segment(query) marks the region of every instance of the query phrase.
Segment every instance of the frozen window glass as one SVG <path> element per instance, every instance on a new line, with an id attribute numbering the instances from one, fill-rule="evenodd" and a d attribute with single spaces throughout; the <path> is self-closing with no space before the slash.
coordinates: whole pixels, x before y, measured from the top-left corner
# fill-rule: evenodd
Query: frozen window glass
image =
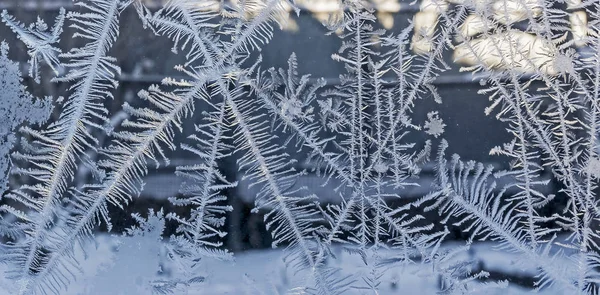
<path id="1" fill-rule="evenodd" d="M 600 1 L 594 0 L 183 0 L 0 0 L 0 294 L 522 294 L 534 291 L 544 294 L 600 294 L 600 141 Z"/>

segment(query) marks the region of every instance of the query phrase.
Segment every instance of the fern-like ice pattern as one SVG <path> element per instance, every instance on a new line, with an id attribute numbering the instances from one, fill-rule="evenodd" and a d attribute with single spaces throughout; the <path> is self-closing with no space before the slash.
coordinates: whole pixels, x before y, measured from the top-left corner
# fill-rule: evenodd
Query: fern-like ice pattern
<path id="1" fill-rule="evenodd" d="M 600 5 L 598 1 L 499 0 L 481 1 L 426 0 L 398 7 L 419 7 L 413 19 L 388 30 L 390 19 L 385 2 L 354 0 L 330 1 L 321 32 L 340 48 L 328 54 L 341 71 L 335 80 L 302 66 L 306 55 L 292 52 L 284 68 L 268 67 L 268 47 L 279 42 L 281 28 L 315 4 L 298 0 L 199 1 L 75 0 L 47 20 L 45 15 L 28 25 L 12 11 L 2 10 L 2 22 L 18 41 L 10 51 L 25 47 L 33 92 L 21 74 L 20 63 L 9 58 L 8 42 L 0 44 L 0 193 L 0 256 L 3 291 L 13 294 L 205 294 L 222 278 L 211 275 L 210 261 L 230 261 L 237 256 L 228 249 L 229 217 L 240 213 L 235 205 L 236 193 L 252 195 L 252 213 L 262 217 L 273 248 L 282 248 L 285 282 L 264 290 L 264 283 L 250 280 L 243 289 L 249 294 L 391 294 L 406 287 L 400 277 L 413 275 L 430 287 L 422 293 L 479 294 L 511 287 L 517 282 L 497 275 L 473 254 L 485 246 L 514 260 L 512 273 L 530 272 L 528 289 L 551 294 L 600 294 L 600 210 L 598 206 L 600 107 Z M 453 115 L 448 106 L 461 97 L 446 97 L 443 80 L 451 74 L 473 84 L 479 99 L 490 98 L 483 113 L 503 126 L 507 141 L 494 143 L 484 163 L 449 155 L 453 142 L 446 133 L 470 136 L 445 120 Z M 169 43 L 176 73 L 140 90 L 135 97 L 123 99 L 126 62 L 118 58 L 122 40 L 136 37 L 121 34 L 133 23 Z M 163 166 L 182 181 L 178 194 L 168 197 L 169 208 L 133 213 L 131 203 L 144 192 L 146 178 Z M 112 239 L 99 232 L 119 228 L 130 221 L 136 224 Z M 47 91 L 47 85 L 61 85 L 53 89 L 61 95 L 38 99 L 32 94 Z M 91 271 L 87 266 L 104 257 L 108 260 Z M 189 164 L 176 160 L 175 154 L 186 155 Z"/>

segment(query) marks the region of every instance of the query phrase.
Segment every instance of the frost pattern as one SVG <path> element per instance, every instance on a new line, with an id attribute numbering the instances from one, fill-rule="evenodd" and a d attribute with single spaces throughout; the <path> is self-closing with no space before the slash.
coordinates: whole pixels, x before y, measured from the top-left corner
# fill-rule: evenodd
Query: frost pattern
<path id="1" fill-rule="evenodd" d="M 0 93 L 0 133 L 0 169 L 0 192 L 5 192 L 8 184 L 8 172 L 11 164 L 9 153 L 17 141 L 17 137 L 14 133 L 19 125 L 24 123 L 40 125 L 48 120 L 53 108 L 52 104 L 52 100 L 48 97 L 44 99 L 37 99 L 32 96 L 22 84 L 22 78 L 18 63 L 10 60 L 8 56 L 9 45 L 3 41 L 0 45 L 0 89 L 3 89 Z"/>
<path id="2" fill-rule="evenodd" d="M 9 168 L 8 152 L 16 141 L 13 130 L 25 121 L 42 126 L 21 127 L 21 144 L 13 156 L 13 172 L 27 180 L 10 185 L 3 199 L 0 232 L 7 237 L 0 242 L 0 262 L 6 265 L 5 275 L 11 294 L 61 294 L 79 279 L 100 225 L 112 230 L 111 210 L 122 210 L 143 191 L 143 180 L 152 167 L 170 165 L 169 151 L 193 154 L 198 163 L 178 165 L 175 174 L 184 179 L 179 195 L 168 198 L 172 205 L 189 209 L 189 213 L 150 211 L 146 219 L 136 212 L 131 216 L 140 225 L 127 231 L 116 249 L 114 263 L 136 264 L 137 254 L 148 253 L 144 267 L 115 285 L 110 268 L 96 277 L 100 285 L 112 285 L 101 291 L 164 294 L 203 290 L 207 277 L 197 271 L 204 258 L 230 260 L 231 254 L 224 247 L 226 216 L 232 211 L 226 191 L 236 188 L 254 192 L 254 214 L 262 214 L 274 248 L 284 248 L 283 262 L 295 275 L 287 281 L 286 294 L 382 293 L 386 273 L 420 264 L 419 276 L 435 280 L 441 294 L 469 294 L 507 287 L 510 281 L 497 279 L 467 256 L 478 241 L 488 242 L 519 257 L 517 268 L 534 265 L 533 289 L 568 294 L 599 294 L 598 195 L 598 131 L 600 124 L 600 54 L 598 1 L 568 1 L 565 8 L 551 1 L 422 1 L 412 23 L 393 34 L 377 26 L 378 5 L 358 0 L 344 0 L 325 22 L 328 37 L 341 39 L 341 48 L 330 56 L 344 68 L 337 85 L 329 85 L 316 73 L 298 73 L 298 56 L 292 53 L 285 68 L 264 69 L 260 52 L 293 10 L 299 13 L 302 3 L 284 0 L 213 2 L 170 0 L 157 9 L 137 0 L 76 0 L 71 12 L 61 9 L 51 29 L 42 19 L 27 27 L 3 10 L 2 20 L 29 49 L 30 77 L 69 84 L 58 118 L 43 125 L 51 110 L 49 99 L 37 101 L 22 87 L 18 64 L 7 60 L 7 45 L 1 45 L 0 78 L 3 120 L 1 173 Z M 424 123 L 417 115 L 424 100 L 432 100 L 435 106 L 448 102 L 436 88 L 437 79 L 454 67 L 444 55 L 450 50 L 460 67 L 492 104 L 483 111 L 503 123 L 511 139 L 494 147 L 489 153 L 509 160 L 505 168 L 445 156 L 449 143 L 441 138 L 449 129 L 440 110 L 427 110 Z M 107 105 L 115 96 L 121 74 L 118 60 L 110 55 L 119 37 L 121 13 L 134 8 L 144 28 L 173 42 L 172 51 L 186 61 L 174 67 L 185 79 L 165 77 L 161 84 L 139 91 L 136 102 L 124 102 L 119 113 L 110 113 Z M 409 200 L 409 191 L 419 187 L 419 180 L 432 165 L 436 172 L 427 194 Z M 64 21 L 81 41 L 67 51 L 58 47 Z M 97 176 L 78 185 L 76 173 L 91 168 Z M 239 180 L 221 170 L 223 161 L 235 162 Z M 342 263 L 338 249 L 360 262 L 350 269 Z M 166 221 L 177 224 L 176 234 L 168 239 L 162 237 Z M 52 77 L 39 77 L 40 59 L 55 71 Z M 308 176 L 318 179 L 320 189 L 301 184 Z M 454 231 L 466 237 L 464 242 L 449 242 Z M 183 131 L 193 134 L 181 143 L 175 140 Z M 111 139 L 105 144 L 94 135 L 99 132 Z M 546 190 L 551 181 L 560 187 L 555 193 Z M 170 277 L 162 271 L 162 264 L 173 269 Z M 194 130 L 184 130 L 190 120 L 195 120 Z"/>
<path id="3" fill-rule="evenodd" d="M 51 29 L 39 16 L 36 22 L 31 24 L 27 27 L 18 21 L 5 10 L 1 14 L 2 19 L 18 37 L 29 49 L 28 53 L 31 57 L 29 61 L 30 66 L 29 75 L 38 83 L 40 82 L 39 69 L 39 63 L 41 58 L 49 65 L 56 75 L 58 75 L 58 67 L 60 63 L 57 57 L 61 51 L 56 45 L 60 40 L 60 35 L 63 30 L 63 26 L 65 18 L 65 10 L 61 8 L 54 25 Z"/>
<path id="4" fill-rule="evenodd" d="M 435 137 L 441 136 L 444 132 L 444 129 L 446 126 L 443 121 L 439 116 L 438 112 L 429 112 L 427 115 L 428 119 L 425 123 L 424 127 L 426 133 Z"/>

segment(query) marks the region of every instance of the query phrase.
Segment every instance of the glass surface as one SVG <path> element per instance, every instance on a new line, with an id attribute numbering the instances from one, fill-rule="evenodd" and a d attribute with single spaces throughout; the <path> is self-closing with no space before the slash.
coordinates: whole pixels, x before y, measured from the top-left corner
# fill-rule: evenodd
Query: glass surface
<path id="1" fill-rule="evenodd" d="M 0 294 L 518 294 L 538 291 L 543 294 L 599 294 L 600 241 L 598 191 L 600 176 L 600 39 L 599 1 L 501 0 L 243 0 L 0 0 Z"/>

